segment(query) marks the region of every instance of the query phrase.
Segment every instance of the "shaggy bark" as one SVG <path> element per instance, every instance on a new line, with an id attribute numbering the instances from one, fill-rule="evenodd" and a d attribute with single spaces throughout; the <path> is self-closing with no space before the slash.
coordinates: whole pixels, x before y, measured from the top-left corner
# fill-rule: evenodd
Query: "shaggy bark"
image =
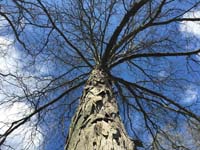
<path id="1" fill-rule="evenodd" d="M 80 104 L 74 117 L 71 124 L 65 148 L 65 150 L 134 150 L 135 148 L 133 141 L 130 140 L 125 130 L 122 122 L 119 116 L 118 107 L 115 99 L 113 94 L 112 87 L 111 83 L 105 71 L 97 67 L 92 71 L 84 89 L 83 94 L 81 98 Z"/>

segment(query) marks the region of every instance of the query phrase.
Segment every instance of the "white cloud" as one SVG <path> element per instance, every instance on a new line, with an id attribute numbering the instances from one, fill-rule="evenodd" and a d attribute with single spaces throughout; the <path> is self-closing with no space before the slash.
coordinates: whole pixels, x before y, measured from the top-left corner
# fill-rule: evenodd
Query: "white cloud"
<path id="1" fill-rule="evenodd" d="M 200 37 L 200 21 L 194 21 L 196 22 L 192 21 L 183 21 L 180 25 L 180 31 L 184 33 L 187 33 L 189 36 L 190 34 L 195 36 L 197 37 Z M 184 15 L 183 18 L 200 18 L 200 11 L 192 11 L 194 12 L 189 12 Z"/>
<path id="2" fill-rule="evenodd" d="M 158 77 L 158 81 L 162 82 L 163 80 L 165 82 L 169 76 L 170 75 L 169 72 L 168 72 L 164 70 L 163 70 L 161 71 L 160 71 L 157 73 Z"/>
<path id="3" fill-rule="evenodd" d="M 18 60 L 19 58 L 19 54 L 16 49 L 15 49 L 12 44 L 13 42 L 14 41 L 10 38 L 2 37 L 0 35 L 0 72 L 7 73 L 12 73 L 18 70 L 15 69 L 19 68 L 19 64 Z"/>
<path id="4" fill-rule="evenodd" d="M 35 124 L 37 120 L 36 116 L 27 123 L 21 126 L 10 135 L 6 140 L 4 144 L 5 144 L 5 146 L 1 146 L 1 150 L 8 150 L 8 148 L 6 145 L 8 145 L 16 150 L 23 150 L 27 149 L 34 150 L 39 150 L 39 146 L 43 140 L 43 138 L 41 134 L 41 130 L 40 127 L 38 127 L 36 128 Z M 3 134 L 10 126 L 12 122 L 20 119 L 26 116 L 32 112 L 33 112 L 33 109 L 26 104 L 22 102 L 17 102 L 12 105 L 6 106 L 4 105 L 0 107 L 0 134 Z"/>
<path id="5" fill-rule="evenodd" d="M 13 99 L 9 96 L 13 95 L 18 95 L 23 94 L 19 81 L 11 76 L 5 77 L 0 76 L 0 135 L 4 133 L 8 129 L 12 122 L 20 119 L 34 111 L 33 108 L 24 102 L 13 102 L 17 99 Z M 0 146 L 0 150 L 11 150 L 12 148 L 15 150 L 39 150 L 42 142 L 43 138 L 41 134 L 42 130 L 39 126 L 35 126 L 36 120 L 37 122 L 37 117 L 33 117 L 30 121 L 21 126 L 9 135 L 4 144 L 11 146 L 10 148 L 6 146 Z M 16 75 L 25 74 L 29 74 L 20 68 L 24 65 L 20 61 L 20 57 L 21 57 L 20 53 L 13 44 L 13 40 L 11 36 L 0 36 L 0 73 L 5 74 L 11 73 Z M 37 81 L 30 77 L 23 81 L 26 83 L 30 83 L 26 86 L 35 87 L 30 89 L 35 89 L 37 85 L 36 86 Z M 2 22 L 0 17 L 0 28 L 6 25 L 5 22 Z"/>
<path id="6" fill-rule="evenodd" d="M 168 72 L 163 70 L 163 71 L 158 72 L 158 76 L 161 78 L 165 78 L 168 77 L 169 73 Z"/>
<path id="7" fill-rule="evenodd" d="M 198 96 L 198 91 L 195 87 L 189 86 L 186 90 L 183 95 L 183 102 L 187 104 L 191 104 L 197 100 Z"/>

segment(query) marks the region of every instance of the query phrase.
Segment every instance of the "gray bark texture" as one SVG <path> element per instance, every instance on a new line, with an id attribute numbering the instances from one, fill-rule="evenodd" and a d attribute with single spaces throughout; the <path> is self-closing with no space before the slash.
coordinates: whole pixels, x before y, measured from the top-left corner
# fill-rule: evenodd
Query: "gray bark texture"
<path id="1" fill-rule="evenodd" d="M 84 89 L 83 94 L 80 100 L 80 104 L 78 108 L 74 117 L 73 117 L 69 131 L 69 134 L 66 143 L 65 150 L 135 150 L 134 142 L 130 140 L 126 132 L 122 122 L 119 115 L 118 108 L 116 101 L 113 94 L 112 85 L 105 71 L 97 67 L 92 71 Z"/>

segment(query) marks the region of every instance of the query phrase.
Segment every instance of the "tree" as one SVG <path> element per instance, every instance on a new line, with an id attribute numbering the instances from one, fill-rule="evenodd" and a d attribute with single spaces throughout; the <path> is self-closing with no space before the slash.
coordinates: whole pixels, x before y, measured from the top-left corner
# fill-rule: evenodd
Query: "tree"
<path id="1" fill-rule="evenodd" d="M 4 117 L 0 124 L 0 141 L 1 149 L 58 149 L 72 150 L 81 149 L 111 149 L 115 150 L 146 149 L 152 150 L 163 149 L 197 149 L 199 143 L 196 135 L 193 139 L 197 145 L 175 136 L 174 133 L 183 134 L 187 130 L 186 137 L 190 138 L 189 130 L 192 135 L 195 124 L 200 124 L 199 98 L 198 98 L 200 67 L 199 55 L 200 51 L 199 38 L 200 33 L 191 29 L 199 25 L 200 17 L 199 12 L 200 2 L 196 0 L 102 0 L 59 0 L 55 1 L 43 0 L 2 0 L 0 4 L 1 56 L 5 65 L 0 66 L 1 87 L 0 102 L 2 113 L 10 109 L 9 117 L 11 110 L 20 110 L 20 116 L 8 118 Z M 21 148 L 18 141 L 11 141 L 20 134 L 24 137 L 21 140 L 26 142 Z M 70 120 L 75 112 L 73 119 L 69 128 Z M 13 52 L 18 53 L 17 57 L 13 56 Z M 67 141 L 63 140 L 67 135 Z"/>

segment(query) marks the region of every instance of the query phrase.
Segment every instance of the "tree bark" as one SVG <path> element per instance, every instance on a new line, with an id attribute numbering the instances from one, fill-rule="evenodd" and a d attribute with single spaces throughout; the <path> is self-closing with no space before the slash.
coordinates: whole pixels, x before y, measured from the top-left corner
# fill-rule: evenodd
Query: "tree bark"
<path id="1" fill-rule="evenodd" d="M 65 147 L 65 150 L 135 150 L 134 142 L 130 140 L 126 132 L 122 122 L 120 118 L 117 104 L 113 94 L 112 85 L 109 79 L 107 74 L 102 68 L 97 67 L 92 71 L 84 89 L 83 94 L 80 100 L 80 104 L 77 110 L 75 115 L 72 120 L 68 136 Z"/>

